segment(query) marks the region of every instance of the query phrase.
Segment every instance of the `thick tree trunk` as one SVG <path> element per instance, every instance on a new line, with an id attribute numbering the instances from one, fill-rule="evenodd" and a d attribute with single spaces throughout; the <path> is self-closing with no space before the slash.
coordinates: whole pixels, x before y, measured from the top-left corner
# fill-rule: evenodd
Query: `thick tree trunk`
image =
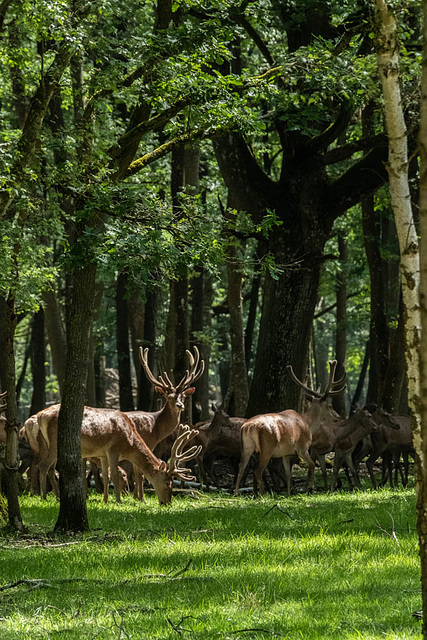
<path id="1" fill-rule="evenodd" d="M 96 289 L 95 283 L 96 267 L 93 263 L 74 271 L 72 293 L 67 310 L 67 365 L 64 389 L 58 421 L 58 463 L 60 494 L 60 512 L 54 529 L 59 530 L 84 531 L 89 528 L 86 506 L 85 489 L 83 485 L 81 450 L 81 425 L 85 401 L 91 327 Z"/>
<path id="2" fill-rule="evenodd" d="M 129 325 L 128 302 L 128 292 L 127 288 L 128 282 L 128 273 L 123 272 L 118 275 L 116 290 L 116 332 L 119 384 L 120 409 L 123 411 L 133 411 L 134 407 L 132 389 L 131 368 L 129 342 Z"/>
<path id="3" fill-rule="evenodd" d="M 45 388 L 46 376 L 45 372 L 46 350 L 45 348 L 44 313 L 42 306 L 38 312 L 34 314 L 32 329 L 32 349 L 31 366 L 33 382 L 33 389 L 30 412 L 30 416 L 43 409 L 46 401 L 45 394 Z"/>
<path id="4" fill-rule="evenodd" d="M 300 389 L 288 374 L 286 367 L 291 363 L 298 378 L 305 379 L 308 365 L 308 353 L 312 324 L 317 298 L 320 268 L 319 262 L 313 262 L 301 268 L 289 269 L 277 280 L 270 276 L 266 278 L 257 354 L 247 413 L 251 416 L 262 413 L 300 407 Z"/>

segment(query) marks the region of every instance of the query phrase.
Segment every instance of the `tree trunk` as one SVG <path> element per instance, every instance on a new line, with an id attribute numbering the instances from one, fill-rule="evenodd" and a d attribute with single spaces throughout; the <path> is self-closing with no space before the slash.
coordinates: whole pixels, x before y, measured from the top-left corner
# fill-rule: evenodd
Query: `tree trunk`
<path id="1" fill-rule="evenodd" d="M 347 342 L 346 338 L 347 308 L 347 288 L 346 284 L 347 280 L 346 274 L 347 264 L 347 248 L 345 240 L 341 231 L 338 235 L 338 244 L 340 260 L 340 271 L 337 278 L 336 300 L 337 298 L 336 317 L 335 351 L 337 360 L 336 377 L 337 379 L 341 378 L 345 371 L 346 367 L 346 350 Z M 347 409 L 346 392 L 344 391 L 337 396 L 333 398 L 333 407 L 343 418 L 347 417 Z"/>
<path id="2" fill-rule="evenodd" d="M 83 483 L 81 452 L 81 426 L 85 401 L 91 328 L 96 290 L 95 279 L 96 267 L 93 263 L 74 270 L 72 291 L 67 310 L 67 363 L 64 389 L 58 421 L 58 463 L 60 494 L 60 512 L 54 529 L 64 531 L 83 531 L 89 528 L 87 516 L 85 490 Z"/>
<path id="3" fill-rule="evenodd" d="M 45 347 L 44 316 L 44 312 L 41 306 L 39 311 L 34 314 L 32 329 L 32 349 L 31 366 L 33 382 L 33 389 L 30 412 L 30 415 L 33 415 L 44 408 L 46 403 L 45 392 L 45 384 L 46 378 L 45 371 L 46 351 Z"/>
<path id="4" fill-rule="evenodd" d="M 231 356 L 229 386 L 226 403 L 232 415 L 242 417 L 246 416 L 247 407 L 249 396 L 244 339 L 242 289 L 242 263 L 239 248 L 234 244 L 230 244 L 227 249 L 228 304 L 230 316 L 230 336 Z"/>
<path id="5" fill-rule="evenodd" d="M 55 291 L 51 290 L 43 292 L 42 297 L 44 308 L 45 321 L 47 330 L 48 339 L 52 356 L 53 368 L 58 380 L 59 389 L 61 398 L 65 375 L 67 350 L 66 337 L 57 298 Z"/>
<path id="6" fill-rule="evenodd" d="M 141 291 L 133 286 L 129 293 L 128 298 L 128 315 L 132 355 L 132 360 L 135 370 L 137 386 L 137 398 L 142 381 L 145 376 L 139 357 L 139 348 L 143 346 L 144 340 L 145 305 Z"/>
<path id="7" fill-rule="evenodd" d="M 417 510 L 418 518 L 417 523 L 420 547 L 423 618 L 423 638 L 427 640 L 427 495 L 427 0 L 423 0 L 423 55 L 421 97 L 421 119 L 419 141 L 421 161 L 420 176 L 420 235 L 421 273 L 420 294 L 422 327 L 420 351 L 421 395 L 421 430 L 420 437 L 414 442 L 417 454 Z"/>
<path id="8" fill-rule="evenodd" d="M 384 0 L 373 0 L 375 6 L 377 61 L 383 91 L 386 125 L 389 143 L 389 155 L 387 169 L 389 176 L 390 193 L 399 241 L 402 292 L 404 309 L 405 325 L 406 360 L 409 396 L 413 418 L 414 436 L 418 452 L 420 449 L 420 400 L 419 377 L 419 358 L 418 354 L 420 339 L 421 325 L 419 299 L 419 251 L 417 233 L 412 212 L 408 176 L 408 162 L 407 131 L 403 113 L 399 82 L 399 62 L 396 23 Z"/>
<path id="9" fill-rule="evenodd" d="M 150 370 L 155 373 L 156 351 L 156 321 L 158 302 L 158 290 L 154 288 L 147 292 L 145 307 L 143 339 L 143 347 L 149 349 L 148 356 L 148 362 Z M 140 384 L 138 388 L 137 410 L 141 410 L 150 411 L 154 410 L 154 398 L 152 385 L 142 370 L 140 377 Z"/>
<path id="10" fill-rule="evenodd" d="M 2 390 L 7 392 L 6 425 L 5 478 L 9 525 L 15 530 L 20 531 L 24 530 L 18 498 L 18 470 L 19 466 L 18 447 L 18 434 L 19 424 L 17 413 L 15 374 L 14 335 L 17 321 L 15 307 L 15 299 L 10 291 L 7 299 L 0 297 L 0 312 L 2 319 L 1 324 L 4 329 L 4 352 L 4 364 L 1 370 L 1 378 Z"/>
<path id="11" fill-rule="evenodd" d="M 119 379 L 119 388 L 120 410 L 125 411 L 133 411 L 134 407 L 132 391 L 132 386 L 130 361 L 129 338 L 128 287 L 128 272 L 121 272 L 118 276 L 116 290 L 116 329 L 117 351 Z"/>
<path id="12" fill-rule="evenodd" d="M 291 363 L 298 378 L 305 379 L 308 365 L 308 352 L 320 274 L 320 262 L 314 261 L 301 268 L 287 269 L 278 280 L 268 275 L 265 283 L 258 346 L 247 414 L 252 416 L 256 414 L 300 407 L 300 389 L 288 374 L 286 367 Z M 276 230 L 277 241 L 280 242 L 281 231 Z M 283 259 L 284 264 L 288 264 L 289 260 Z"/>
<path id="13" fill-rule="evenodd" d="M 200 269 L 199 273 L 191 280 L 192 286 L 191 341 L 199 350 L 201 358 L 205 361 L 205 370 L 202 376 L 197 382 L 196 390 L 193 396 L 193 419 L 194 423 L 203 420 L 208 420 L 210 413 L 209 380 L 210 338 L 212 305 L 213 292 L 211 279 L 204 269 Z"/>

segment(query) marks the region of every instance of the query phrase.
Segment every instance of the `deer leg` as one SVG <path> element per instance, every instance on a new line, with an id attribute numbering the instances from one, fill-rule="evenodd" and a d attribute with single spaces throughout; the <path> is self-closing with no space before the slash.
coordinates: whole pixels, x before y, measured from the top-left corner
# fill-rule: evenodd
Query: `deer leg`
<path id="1" fill-rule="evenodd" d="M 345 455 L 345 458 L 346 462 L 351 474 L 351 482 L 354 488 L 356 488 L 360 489 L 361 487 L 359 478 L 356 470 L 353 463 L 351 452 L 350 452 Z"/>
<path id="2" fill-rule="evenodd" d="M 306 463 L 308 467 L 307 482 L 307 493 L 313 493 L 314 489 L 314 477 L 315 465 L 308 452 L 309 451 L 301 451 L 297 453 Z"/>
<path id="3" fill-rule="evenodd" d="M 238 494 L 239 488 L 242 477 L 246 467 L 250 459 L 253 452 L 254 451 L 244 450 L 242 453 L 240 462 L 239 467 L 239 472 L 238 472 L 234 494 L 236 497 Z"/>
<path id="4" fill-rule="evenodd" d="M 47 486 L 46 488 L 48 471 L 51 465 L 47 466 L 43 463 L 39 465 L 39 474 L 40 490 L 40 494 L 43 500 L 46 500 L 47 492 Z"/>
<path id="5" fill-rule="evenodd" d="M 291 494 L 291 457 L 289 456 L 283 456 L 282 459 L 286 480 L 287 494 L 288 498 Z"/>
<path id="6" fill-rule="evenodd" d="M 121 491 L 119 474 L 118 467 L 118 455 L 116 455 L 109 453 L 108 458 L 108 463 L 113 484 L 115 493 L 116 502 L 119 503 L 121 502 Z M 107 484 L 108 482 L 108 473 L 107 475 Z"/>
<path id="7" fill-rule="evenodd" d="M 58 498 L 60 497 L 59 492 L 60 494 L 59 489 L 55 471 L 55 465 L 52 465 L 49 469 L 48 474 L 47 474 L 52 487 L 52 489 L 56 497 Z"/>
<path id="8" fill-rule="evenodd" d="M 254 492 L 257 496 L 258 490 L 261 495 L 265 495 L 265 490 L 263 478 L 263 473 L 271 458 L 267 455 L 264 455 L 261 451 L 258 462 L 254 471 Z M 256 488 L 256 494 L 255 492 Z"/>
<path id="9" fill-rule="evenodd" d="M 335 453 L 333 468 L 333 478 L 332 482 L 331 491 L 335 491 L 338 479 L 338 475 L 341 465 L 342 461 L 342 457 L 340 453 L 336 452 Z"/>
<path id="10" fill-rule="evenodd" d="M 328 478 L 327 474 L 326 463 L 324 454 L 314 454 L 314 456 L 312 455 L 311 457 L 314 464 L 316 459 L 318 460 L 321 471 L 324 484 L 324 487 L 325 491 L 328 491 Z"/>
<path id="11" fill-rule="evenodd" d="M 366 463 L 366 467 L 367 467 L 371 482 L 373 489 L 377 488 L 374 471 L 374 464 L 376 460 L 376 455 L 375 457 L 371 455 L 367 460 Z"/>
<path id="12" fill-rule="evenodd" d="M 107 500 L 108 502 L 109 488 L 108 461 L 107 458 L 104 456 L 100 458 L 101 469 L 104 488 L 103 493 L 103 499 L 106 504 Z"/>
<path id="13" fill-rule="evenodd" d="M 135 466 L 134 468 L 134 481 L 135 479 L 134 486 L 134 498 L 140 501 L 144 501 L 144 487 L 143 483 L 144 479 L 143 475 Z"/>

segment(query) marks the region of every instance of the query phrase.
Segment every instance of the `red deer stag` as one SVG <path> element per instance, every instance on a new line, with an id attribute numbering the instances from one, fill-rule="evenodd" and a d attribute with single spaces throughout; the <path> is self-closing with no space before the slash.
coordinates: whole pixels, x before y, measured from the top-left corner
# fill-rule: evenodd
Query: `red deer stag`
<path id="1" fill-rule="evenodd" d="M 258 485 L 260 493 L 264 494 L 264 486 L 262 476 L 263 471 L 271 458 L 282 458 L 287 484 L 287 496 L 291 493 L 291 458 L 296 454 L 308 464 L 308 488 L 311 492 L 314 487 L 314 464 L 309 454 L 313 436 L 316 432 L 327 410 L 327 399 L 340 393 L 345 387 L 346 373 L 338 380 L 334 380 L 337 361 L 331 361 L 329 379 L 327 387 L 323 394 L 315 391 L 306 386 L 296 377 L 291 366 L 287 367 L 294 381 L 300 386 L 311 401 L 309 409 L 302 414 L 290 409 L 281 412 L 258 415 L 246 421 L 241 428 L 242 452 L 235 492 L 237 496 L 242 476 L 252 454 L 256 452 L 260 454 L 258 463 L 254 471 L 255 480 Z"/>
<path id="2" fill-rule="evenodd" d="M 170 503 L 171 499 L 173 477 L 188 479 L 188 469 L 181 469 L 180 464 L 196 456 L 200 451 L 198 447 L 193 447 L 183 453 L 183 449 L 189 441 L 197 435 L 197 431 L 191 430 L 188 426 L 184 426 L 182 432 L 174 444 L 169 464 L 159 460 L 147 446 L 136 430 L 132 420 L 120 411 L 100 409 L 85 407 L 82 424 L 81 437 L 81 452 L 83 458 L 100 458 L 103 477 L 109 478 L 108 469 L 109 467 L 115 491 L 116 501 L 120 503 L 120 486 L 118 468 L 118 462 L 122 459 L 130 460 L 136 468 L 147 477 L 153 486 L 160 504 Z M 38 413 L 36 417 L 42 435 L 47 446 L 44 460 L 40 470 L 40 480 L 42 495 L 46 496 L 46 476 L 49 462 L 52 467 L 56 461 L 58 417 L 60 405 L 55 405 Z M 108 482 L 104 482 L 104 501 L 108 501 Z"/>
<path id="3" fill-rule="evenodd" d="M 185 399 L 194 393 L 193 383 L 201 377 L 204 371 L 204 361 L 200 357 L 198 349 L 194 345 L 194 356 L 190 351 L 186 351 L 189 361 L 189 367 L 183 377 L 178 384 L 174 385 L 166 371 L 156 379 L 148 366 L 148 348 L 144 349 L 140 348 L 139 354 L 141 362 L 148 380 L 153 384 L 157 392 L 163 395 L 166 400 L 162 410 L 154 412 L 137 411 L 125 412 L 134 423 L 138 432 L 150 450 L 154 450 L 157 444 L 172 433 L 179 424 L 181 412 L 184 408 Z M 135 474 L 135 497 L 143 499 L 143 488 L 141 475 Z"/>

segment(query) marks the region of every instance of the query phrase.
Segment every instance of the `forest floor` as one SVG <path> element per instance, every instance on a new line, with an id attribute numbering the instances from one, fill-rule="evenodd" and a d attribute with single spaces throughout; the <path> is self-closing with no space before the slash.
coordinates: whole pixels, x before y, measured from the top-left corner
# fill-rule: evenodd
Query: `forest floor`
<path id="1" fill-rule="evenodd" d="M 88 509 L 91 531 L 86 534 L 66 537 L 51 534 L 58 512 L 58 502 L 51 496 L 44 504 L 38 497 L 21 497 L 22 515 L 29 532 L 21 537 L 0 536 L 0 637 L 4 640 L 27 638 L 123 640 L 127 638 L 151 640 L 329 639 L 401 640 L 421 638 L 421 622 L 411 614 L 422 607 L 416 524 L 414 489 L 327 494 L 236 498 L 225 494 L 178 493 L 170 507 L 160 507 L 151 493 L 143 505 L 128 497 L 119 505 L 110 500 L 106 506 L 99 495 L 89 496 Z"/>

